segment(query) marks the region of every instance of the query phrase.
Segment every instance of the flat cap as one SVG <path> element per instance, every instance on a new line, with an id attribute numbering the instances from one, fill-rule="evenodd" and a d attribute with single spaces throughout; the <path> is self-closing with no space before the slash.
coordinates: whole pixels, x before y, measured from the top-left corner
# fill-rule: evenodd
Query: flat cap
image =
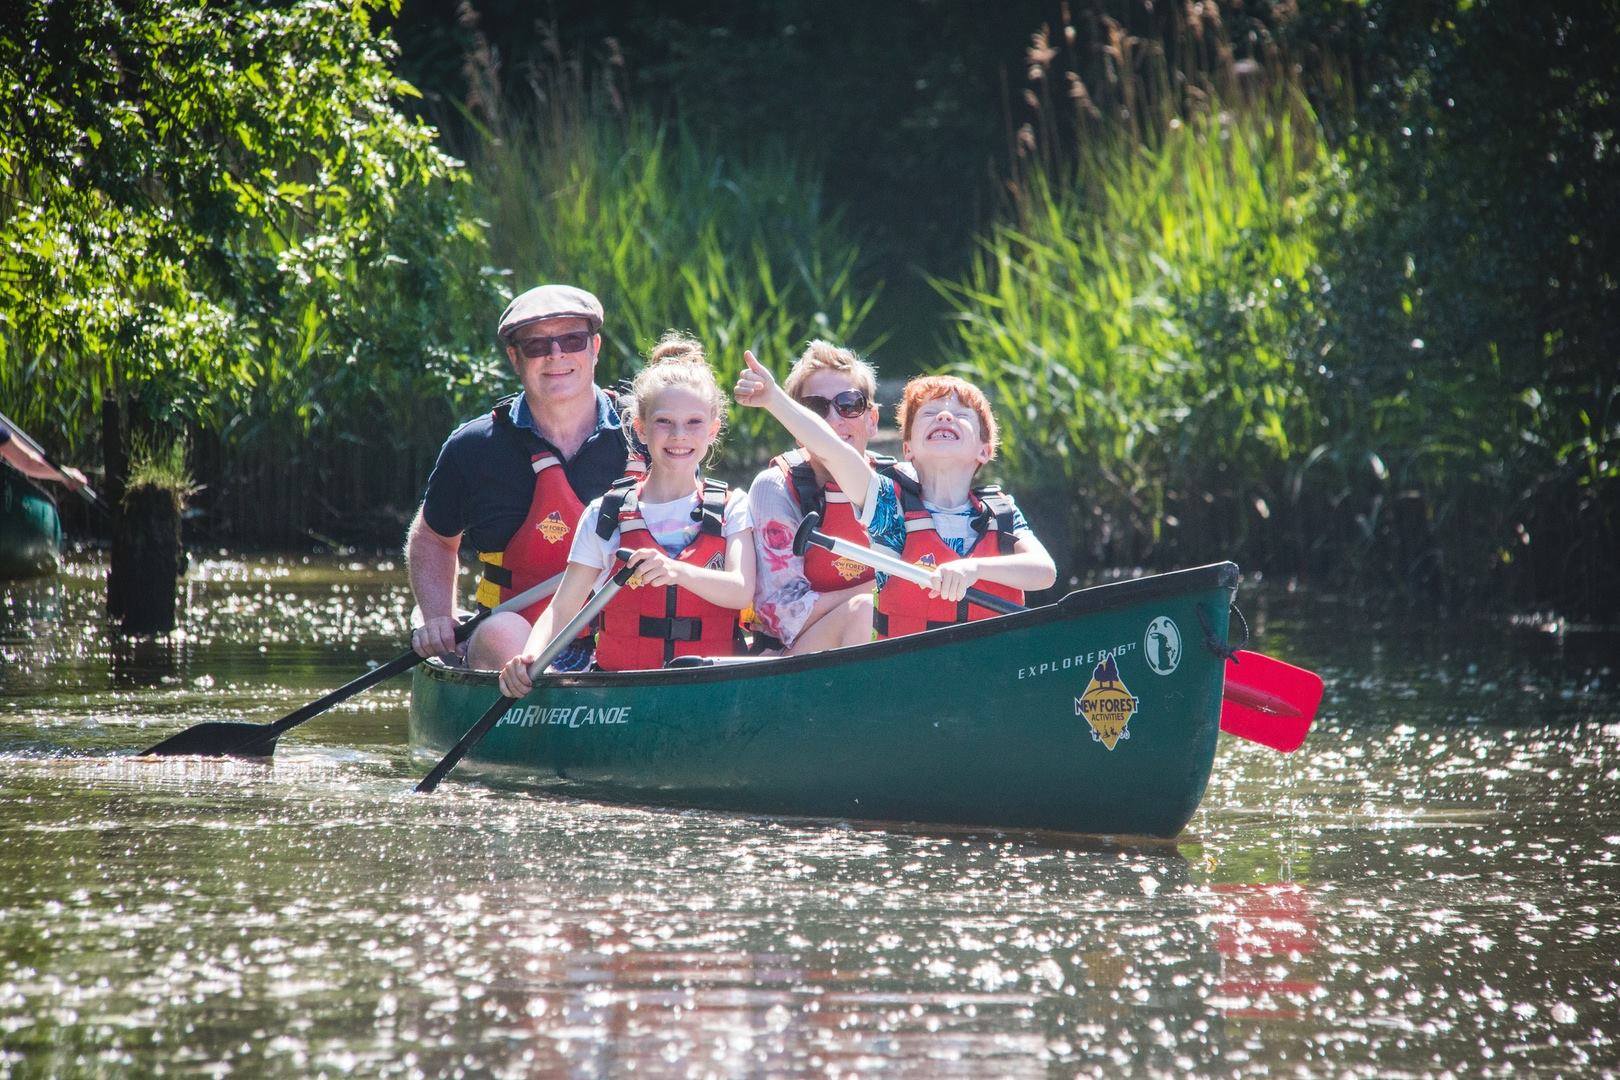
<path id="1" fill-rule="evenodd" d="M 599 330 L 604 322 L 603 306 L 592 293 L 572 286 L 556 284 L 547 284 L 526 291 L 511 301 L 500 318 L 497 332 L 501 339 L 508 340 L 515 331 L 529 323 L 552 318 L 575 317 L 587 319 L 592 332 Z"/>

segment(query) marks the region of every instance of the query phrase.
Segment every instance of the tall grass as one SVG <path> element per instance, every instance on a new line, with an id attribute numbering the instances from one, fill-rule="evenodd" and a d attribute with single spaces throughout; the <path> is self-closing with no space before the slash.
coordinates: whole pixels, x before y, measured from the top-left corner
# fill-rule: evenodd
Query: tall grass
<path id="1" fill-rule="evenodd" d="M 1055 123 L 1021 133 L 1023 152 L 1007 212 L 987 233 L 969 271 L 961 280 L 936 282 L 955 308 L 953 365 L 960 372 L 992 389 L 1011 429 L 1003 469 L 1050 525 L 1065 525 L 1076 561 L 1117 565 L 1178 558 L 1187 549 L 1238 545 L 1288 497 L 1278 485 L 1285 463 L 1308 452 L 1317 422 L 1307 383 L 1319 349 L 1318 252 L 1311 222 L 1324 150 L 1313 112 L 1282 68 L 1272 69 L 1270 86 L 1245 89 L 1237 78 L 1204 79 L 1197 94 L 1155 53 L 1109 24 L 1104 44 L 1114 76 L 1114 101 L 1099 104 L 1076 78 L 1071 83 L 1077 133 L 1066 151 Z M 1038 37 L 1035 49 L 1048 61 L 1054 52 Z"/>
<path id="2" fill-rule="evenodd" d="M 751 349 L 781 373 L 812 336 L 869 347 L 859 336 L 877 295 L 857 282 L 860 251 L 822 200 L 820 185 L 779 143 L 748 149 L 746 156 L 718 147 L 684 124 L 656 121 L 647 108 L 629 104 L 607 84 L 590 85 L 576 66 L 560 62 L 534 83 L 520 106 L 495 106 L 489 94 L 468 161 L 490 230 L 492 262 L 509 269 L 513 292 L 543 281 L 566 281 L 591 289 L 602 299 L 606 313 L 599 380 L 632 376 L 645 352 L 668 327 L 690 331 L 704 343 L 722 375 L 741 369 L 743 349 Z M 782 440 L 779 429 L 759 410 L 732 410 L 726 471 L 739 472 L 771 455 Z"/>
<path id="3" fill-rule="evenodd" d="M 1008 419 L 1004 470 L 1048 535 L 1069 533 L 1071 565 L 1178 564 L 1235 556 L 1249 565 L 1458 604 L 1555 601 L 1570 611 L 1612 613 L 1619 590 L 1612 568 L 1619 391 L 1591 317 L 1598 288 L 1565 288 L 1576 300 L 1557 310 L 1543 300 L 1560 282 L 1529 281 L 1524 266 L 1554 244 L 1546 225 L 1513 223 L 1509 206 L 1539 206 L 1478 152 L 1435 134 L 1462 124 L 1415 79 L 1395 123 L 1366 126 L 1325 59 L 1308 74 L 1265 40 L 1243 57 L 1209 4 L 1174 10 L 1166 37 L 1142 41 L 1108 19 L 1035 37 L 1029 51 L 1028 123 L 1011 131 L 1010 198 L 965 276 L 936 283 L 955 309 L 953 366 L 991 388 Z M 1569 192 L 1540 212 L 1575 243 L 1588 221 Z M 1306 103 L 1307 81 L 1330 123 Z"/>

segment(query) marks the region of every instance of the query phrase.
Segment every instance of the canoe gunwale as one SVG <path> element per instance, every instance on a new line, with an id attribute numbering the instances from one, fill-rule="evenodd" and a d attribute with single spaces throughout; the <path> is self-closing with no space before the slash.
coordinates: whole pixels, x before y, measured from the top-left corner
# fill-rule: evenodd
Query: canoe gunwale
<path id="1" fill-rule="evenodd" d="M 536 688 L 588 688 L 720 682 L 738 678 L 755 678 L 778 672 L 797 672 L 912 652 L 1097 613 L 1165 597 L 1216 588 L 1236 590 L 1241 574 L 1236 564 L 1229 561 L 1103 584 L 1071 592 L 1055 602 L 1016 613 L 901 637 L 807 655 L 766 658 L 751 662 L 635 671 L 546 674 L 536 681 Z M 498 672 L 450 667 L 435 658 L 424 664 L 424 672 L 443 682 L 494 685 Z"/>

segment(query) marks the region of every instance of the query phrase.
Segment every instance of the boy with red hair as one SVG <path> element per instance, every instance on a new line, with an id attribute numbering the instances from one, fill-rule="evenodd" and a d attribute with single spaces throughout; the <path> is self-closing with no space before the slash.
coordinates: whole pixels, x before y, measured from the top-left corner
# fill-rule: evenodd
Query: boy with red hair
<path id="1" fill-rule="evenodd" d="M 973 486 L 978 470 L 993 458 L 1000 435 L 988 401 L 976 385 L 952 376 L 924 376 L 907 384 L 899 410 L 904 455 L 918 478 L 881 475 L 818 416 L 789 397 L 750 352 L 745 354 L 746 367 L 734 391 L 739 404 L 768 409 L 810 453 L 816 454 L 851 501 L 874 542 L 900 554 L 907 561 L 935 568 L 927 589 L 880 574 L 875 608 L 870 596 L 854 597 L 843 611 L 844 644 L 859 644 L 874 629 L 879 637 L 891 637 L 987 617 L 993 612 L 963 600 L 968 587 L 976 587 L 1021 603 L 1024 592 L 1048 588 L 1056 581 L 1055 565 L 1011 499 L 997 488 Z"/>

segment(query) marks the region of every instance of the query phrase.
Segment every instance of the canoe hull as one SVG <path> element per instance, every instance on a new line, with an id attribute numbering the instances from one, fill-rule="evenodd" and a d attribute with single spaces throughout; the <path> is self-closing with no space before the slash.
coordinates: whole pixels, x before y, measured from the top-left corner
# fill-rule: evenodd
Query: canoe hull
<path id="1" fill-rule="evenodd" d="M 549 791 L 606 801 L 789 816 L 1170 837 L 1180 832 L 1199 804 L 1212 767 L 1221 705 L 1223 662 L 1204 642 L 1206 622 L 1225 645 L 1226 613 L 1237 582 L 1237 568 L 1229 563 L 1083 590 L 1052 606 L 991 620 L 814 656 L 680 670 L 548 677 L 493 728 L 460 768 L 502 770 Z M 499 694 L 489 673 L 453 671 L 435 663 L 415 668 L 410 717 L 412 744 L 436 757 L 448 749 Z M 1173 657 L 1166 653 L 1165 622 L 1179 638 Z M 1118 682 L 1097 668 L 1111 656 Z M 1101 736 L 1080 712 L 1099 718 Z"/>
<path id="2" fill-rule="evenodd" d="M 56 505 L 52 498 L 22 475 L 8 466 L 0 465 L 0 578 L 24 578 L 54 573 L 58 569 L 62 544 L 62 532 Z"/>

